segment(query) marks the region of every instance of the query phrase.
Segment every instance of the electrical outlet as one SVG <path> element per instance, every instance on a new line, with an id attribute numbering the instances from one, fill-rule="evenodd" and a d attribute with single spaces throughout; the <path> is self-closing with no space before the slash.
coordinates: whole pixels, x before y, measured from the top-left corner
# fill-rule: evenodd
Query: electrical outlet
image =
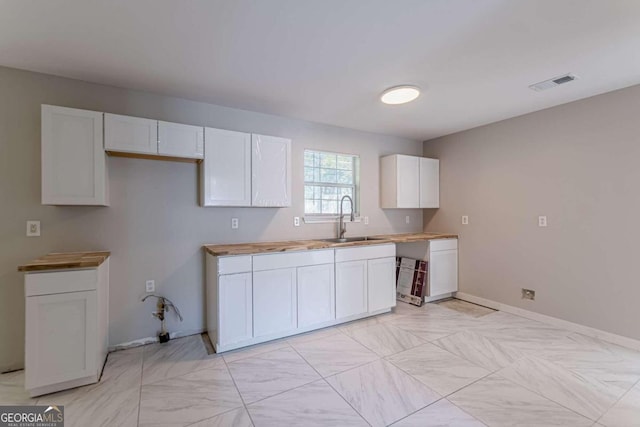
<path id="1" fill-rule="evenodd" d="M 405 218 L 405 220 L 406 224 L 410 224 L 410 217 L 408 214 Z"/>
<path id="2" fill-rule="evenodd" d="M 547 227 L 547 217 L 545 216 L 539 216 L 538 219 L 538 226 L 541 227 Z"/>
<path id="3" fill-rule="evenodd" d="M 366 216 L 364 218 L 364 223 L 365 225 L 369 225 L 369 218 L 370 217 Z"/>
<path id="4" fill-rule="evenodd" d="M 232 218 L 231 221 L 231 228 L 234 229 L 238 229 L 239 227 L 239 219 L 237 218 Z"/>
<path id="5" fill-rule="evenodd" d="M 300 217 L 294 217 L 294 225 L 295 227 L 299 227 L 300 225 Z"/>
<path id="6" fill-rule="evenodd" d="M 39 237 L 41 233 L 40 232 L 40 221 L 30 220 L 28 222 L 27 220 L 26 236 L 31 237 Z"/>
<path id="7" fill-rule="evenodd" d="M 522 299 L 535 300 L 535 291 L 533 290 L 523 288 L 522 291 Z"/>
<path id="8" fill-rule="evenodd" d="M 147 280 L 146 283 L 146 292 L 149 293 L 155 292 L 155 281 L 153 280 Z"/>
<path id="9" fill-rule="evenodd" d="M 462 216 L 462 221 L 461 219 L 462 225 L 468 225 L 469 223 L 469 217 L 467 215 L 463 215 L 465 216 Z"/>

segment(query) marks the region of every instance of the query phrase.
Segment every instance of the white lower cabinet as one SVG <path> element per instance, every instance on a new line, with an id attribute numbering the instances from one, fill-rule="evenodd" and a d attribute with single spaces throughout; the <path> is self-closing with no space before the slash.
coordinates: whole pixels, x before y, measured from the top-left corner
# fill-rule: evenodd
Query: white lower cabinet
<path id="1" fill-rule="evenodd" d="M 25 387 L 32 397 L 97 382 L 100 376 L 106 357 L 108 345 L 108 259 L 97 269 L 31 273 L 25 274 L 25 340 L 26 346 L 25 369 Z"/>
<path id="2" fill-rule="evenodd" d="M 253 277 L 253 300 L 254 322 L 254 336 L 257 337 L 275 334 L 296 329 L 297 325 L 297 301 L 296 268 L 285 268 L 274 270 L 254 272 Z"/>
<path id="3" fill-rule="evenodd" d="M 357 248 L 306 250 L 272 254 L 221 256 L 207 255 L 207 319 L 208 333 L 217 352 L 222 352 L 274 339 L 333 325 L 384 312 L 395 305 L 395 244 L 383 244 Z"/>
<path id="4" fill-rule="evenodd" d="M 355 260 L 357 261 L 342 262 L 336 263 L 336 318 L 339 319 L 359 314 L 366 313 L 368 304 L 367 297 L 367 260 Z"/>
<path id="5" fill-rule="evenodd" d="M 303 328 L 323 323 L 335 319 L 335 281 L 334 264 L 299 267 L 297 271 L 298 318 L 298 327 Z"/>
<path id="6" fill-rule="evenodd" d="M 240 273 L 219 276 L 218 284 L 219 290 L 219 323 L 226 326 L 219 331 L 219 339 L 220 343 L 226 345 L 250 339 L 253 337 L 253 309 L 252 304 L 253 298 L 252 273 Z"/>
<path id="7" fill-rule="evenodd" d="M 372 312 L 396 306 L 396 293 L 395 286 L 390 287 L 388 283 L 395 283 L 396 277 L 396 261 L 395 257 L 387 257 L 367 261 L 368 293 L 368 311 Z"/>
<path id="8" fill-rule="evenodd" d="M 429 243 L 429 296 L 437 296 L 458 291 L 458 243 L 457 239 L 446 239 L 442 240 L 434 240 Z"/>

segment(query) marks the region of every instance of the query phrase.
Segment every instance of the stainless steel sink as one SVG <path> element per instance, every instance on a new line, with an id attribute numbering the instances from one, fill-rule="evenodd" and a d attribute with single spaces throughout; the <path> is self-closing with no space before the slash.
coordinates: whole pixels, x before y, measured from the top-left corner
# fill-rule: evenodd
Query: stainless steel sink
<path id="1" fill-rule="evenodd" d="M 382 240 L 384 239 L 370 237 L 368 236 L 365 236 L 361 237 L 355 237 L 343 238 L 321 239 L 321 240 L 325 242 L 334 243 L 341 243 L 356 242 L 365 241 Z"/>

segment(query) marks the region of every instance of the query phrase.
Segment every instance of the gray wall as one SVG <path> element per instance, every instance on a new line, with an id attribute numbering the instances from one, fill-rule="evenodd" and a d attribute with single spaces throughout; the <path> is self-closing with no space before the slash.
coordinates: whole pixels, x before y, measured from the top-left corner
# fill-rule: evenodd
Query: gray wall
<path id="1" fill-rule="evenodd" d="M 303 216 L 303 148 L 312 148 L 357 154 L 361 156 L 361 213 L 370 217 L 370 225 L 348 224 L 349 235 L 391 232 L 408 232 L 422 230 L 422 211 L 384 211 L 378 208 L 378 160 L 381 155 L 399 153 L 420 155 L 423 143 L 405 139 L 368 133 L 156 95 L 0 67 L 0 326 L 0 371 L 23 366 L 24 327 L 23 276 L 15 270 L 18 264 L 52 251 L 111 250 L 110 341 L 112 345 L 155 335 L 159 323 L 151 316 L 152 304 L 141 304 L 145 279 L 156 279 L 158 292 L 174 300 L 185 317 L 184 323 L 169 320 L 170 330 L 192 332 L 204 329 L 204 270 L 201 246 L 206 243 L 238 242 L 327 237 L 335 233 L 335 224 L 316 224 L 293 228 L 293 216 Z M 202 208 L 198 206 L 197 166 L 193 164 L 118 158 L 109 158 L 111 207 L 53 207 L 40 205 L 40 107 L 42 103 L 88 109 L 293 138 L 293 207 L 284 209 L 250 208 Z M 41 220 L 42 238 L 25 238 L 27 219 Z M 240 218 L 240 230 L 230 230 L 230 217 Z M 411 225 L 405 225 L 405 215 L 411 215 Z"/>
<path id="2" fill-rule="evenodd" d="M 638 244 L 640 233 L 640 85 L 425 142 L 424 155 L 441 158 L 441 208 L 436 212 L 425 210 L 425 229 L 460 233 L 460 289 L 464 292 L 640 340 L 640 276 L 638 272 Z M 535 301 L 521 300 L 521 288 L 531 288 L 537 291 Z M 539 228 L 536 222 L 539 215 L 548 215 L 548 228 Z M 470 215 L 469 225 L 461 226 L 461 215 Z"/>

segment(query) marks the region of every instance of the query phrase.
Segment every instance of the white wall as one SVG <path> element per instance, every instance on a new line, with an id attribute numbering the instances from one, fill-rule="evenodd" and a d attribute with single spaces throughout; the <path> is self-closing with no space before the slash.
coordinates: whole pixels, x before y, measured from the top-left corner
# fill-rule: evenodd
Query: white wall
<path id="1" fill-rule="evenodd" d="M 440 230 L 460 233 L 460 289 L 464 292 L 640 340 L 640 276 L 638 272 L 638 245 L 640 234 L 640 85 L 629 88 L 545 110 L 425 142 L 423 154 L 441 159 L 441 207 L 437 212 L 425 210 L 425 230 Z M 521 287 L 536 290 L 536 301 L 521 300 Z M 548 215 L 548 228 L 539 228 L 536 222 L 539 215 Z M 461 226 L 461 215 L 469 215 L 469 225 Z"/>
<path id="2" fill-rule="evenodd" d="M 384 211 L 378 208 L 378 158 L 390 153 L 421 154 L 422 142 L 367 133 L 324 125 L 94 84 L 0 67 L 0 326 L 0 372 L 23 365 L 24 325 L 23 276 L 16 271 L 16 265 L 53 251 L 111 250 L 110 341 L 112 345 L 155 335 L 159 324 L 151 315 L 152 303 L 141 304 L 145 279 L 155 279 L 158 292 L 170 298 L 179 306 L 185 319 L 181 325 L 170 316 L 169 330 L 196 331 L 204 328 L 204 280 L 202 244 L 329 237 L 335 234 L 335 224 L 316 224 L 293 228 L 293 216 L 303 216 L 303 149 L 309 148 L 357 154 L 361 159 L 361 213 L 370 217 L 370 225 L 348 223 L 348 235 L 419 231 L 423 223 L 421 210 Z M 198 184 L 197 165 L 190 164 L 109 157 L 111 207 L 53 207 L 40 205 L 40 107 L 42 103 L 145 117 L 164 120 L 293 138 L 293 207 L 284 209 L 250 208 L 202 208 L 198 206 Z M 42 238 L 25 238 L 25 221 L 30 219 L 42 221 Z M 230 230 L 230 217 L 239 217 L 240 230 Z M 405 225 L 405 215 L 411 215 L 411 225 Z"/>

